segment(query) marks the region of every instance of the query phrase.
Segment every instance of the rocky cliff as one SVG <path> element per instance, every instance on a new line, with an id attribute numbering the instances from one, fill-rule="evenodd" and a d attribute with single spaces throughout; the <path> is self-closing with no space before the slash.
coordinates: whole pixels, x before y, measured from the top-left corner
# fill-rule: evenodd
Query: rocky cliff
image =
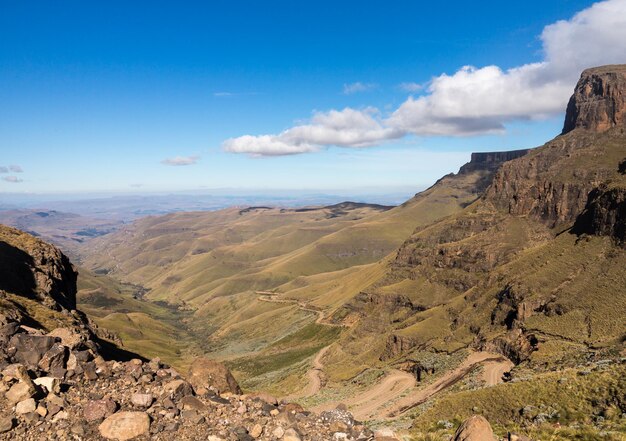
<path id="1" fill-rule="evenodd" d="M 531 150 L 527 149 L 522 149 L 518 150 L 497 152 L 472 152 L 470 161 L 461 167 L 459 171 L 459 174 L 469 173 L 477 170 L 496 171 L 503 163 L 526 155 Z"/>
<path id="2" fill-rule="evenodd" d="M 579 128 L 595 131 L 604 131 L 613 127 L 626 125 L 626 65 L 610 65 L 585 70 L 582 75 L 568 104 L 564 125 L 563 134 Z"/>
<path id="3" fill-rule="evenodd" d="M 492 183 L 486 193 L 485 199 L 511 214 L 519 216 L 530 216 L 541 221 L 551 227 L 571 225 L 586 206 L 589 193 L 603 183 L 617 175 L 618 162 L 623 159 L 620 152 L 624 144 L 623 128 L 626 120 L 623 116 L 626 109 L 626 64 L 589 69 L 583 72 L 568 105 L 563 135 L 522 157 L 505 163 L 496 173 Z"/>
<path id="4" fill-rule="evenodd" d="M 626 245 L 626 187 L 618 187 L 608 188 L 604 186 L 591 192 L 586 208 L 582 215 L 578 218 L 572 230 L 578 234 L 589 234 L 613 237 L 616 241 L 622 245 Z"/>
<path id="5" fill-rule="evenodd" d="M 63 309 L 72 310 L 76 309 L 76 286 L 77 274 L 68 258 L 55 247 L 19 230 L 0 225 L 0 290 L 29 298 L 36 299 L 49 308 L 59 311 Z"/>

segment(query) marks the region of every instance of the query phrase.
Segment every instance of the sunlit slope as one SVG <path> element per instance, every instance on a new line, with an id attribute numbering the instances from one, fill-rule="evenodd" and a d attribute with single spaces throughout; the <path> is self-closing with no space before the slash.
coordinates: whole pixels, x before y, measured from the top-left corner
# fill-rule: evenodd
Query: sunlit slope
<path id="1" fill-rule="evenodd" d="M 233 208 L 216 212 L 181 213 L 140 220 L 120 231 L 95 241 L 85 253 L 85 264 L 95 270 L 110 271 L 112 275 L 150 289 L 148 298 L 176 302 L 184 301 L 200 307 L 211 298 L 254 290 L 274 289 L 301 276 L 309 276 L 376 262 L 395 250 L 415 228 L 458 211 L 478 197 L 476 185 L 487 172 L 477 171 L 469 174 L 447 176 L 434 186 L 402 205 L 389 210 L 380 206 L 348 203 L 324 208 L 295 210 L 262 208 L 242 210 Z"/>
<path id="2" fill-rule="evenodd" d="M 359 317 L 355 325 L 343 335 L 327 356 L 327 374 L 337 385 L 359 373 L 355 366 L 367 366 L 373 369 L 409 364 L 426 359 L 439 369 L 445 368 L 438 360 L 442 354 L 452 354 L 462 349 L 482 349 L 500 352 L 521 365 L 541 369 L 574 365 L 594 354 L 615 354 L 622 350 L 626 327 L 626 252 L 622 244 L 607 235 L 579 234 L 571 226 L 580 221 L 589 191 L 626 188 L 626 176 L 623 165 L 626 157 L 626 141 L 622 132 L 616 129 L 605 133 L 574 132 L 560 137 L 522 158 L 506 163 L 496 175 L 485 196 L 460 212 L 417 230 L 402 245 L 375 282 L 333 314 L 336 319 L 349 315 Z M 601 212 L 605 221 L 619 225 L 618 202 L 611 202 Z"/>

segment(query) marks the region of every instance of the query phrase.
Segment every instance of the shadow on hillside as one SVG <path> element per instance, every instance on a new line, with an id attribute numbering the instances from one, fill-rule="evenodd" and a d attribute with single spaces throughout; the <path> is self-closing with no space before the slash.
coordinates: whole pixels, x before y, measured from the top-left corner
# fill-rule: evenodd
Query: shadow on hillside
<path id="1" fill-rule="evenodd" d="M 35 298 L 36 290 L 36 282 L 32 270 L 34 263 L 32 257 L 25 252 L 4 242 L 0 242 L 0 289 L 10 293 L 29 298 Z"/>

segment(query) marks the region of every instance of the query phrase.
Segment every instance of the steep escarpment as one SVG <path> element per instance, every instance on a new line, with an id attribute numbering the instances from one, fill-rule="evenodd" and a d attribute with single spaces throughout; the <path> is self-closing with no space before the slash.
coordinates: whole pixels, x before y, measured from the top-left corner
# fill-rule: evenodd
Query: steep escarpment
<path id="1" fill-rule="evenodd" d="M 563 130 L 564 134 L 578 128 L 582 128 L 598 132 L 607 130 L 613 127 L 626 125 L 626 65 L 611 65 L 588 69 L 584 71 L 568 104 Z"/>
<path id="2" fill-rule="evenodd" d="M 582 124 L 540 147 L 505 162 L 493 172 L 484 194 L 462 211 L 415 230 L 386 265 L 386 272 L 344 307 L 346 311 L 335 316 L 361 317 L 339 343 L 340 349 L 327 353 L 327 362 L 335 371 L 345 375 L 356 361 L 368 361 L 373 367 L 392 366 L 409 370 L 426 362 L 438 372 L 447 369 L 448 358 L 468 350 L 502 354 L 516 365 L 511 375 L 515 378 L 518 372 L 535 375 L 548 369 L 578 366 L 602 356 L 614 359 L 622 348 L 626 299 L 626 253 L 617 243 L 624 243 L 624 163 L 626 156 L 626 137 L 620 125 L 622 120 L 616 116 L 608 127 L 597 124 Z M 608 82 L 584 95 L 577 92 L 593 77 L 611 78 L 622 75 L 622 66 L 611 72 L 609 68 L 585 71 L 573 99 L 579 110 L 575 117 L 568 109 L 568 118 L 587 120 L 603 113 L 607 103 L 618 102 L 626 89 L 621 81 Z"/>
<path id="3" fill-rule="evenodd" d="M 496 174 L 485 198 L 497 206 L 506 210 L 512 215 L 533 217 L 551 227 L 570 225 L 586 206 L 589 193 L 603 183 L 617 175 L 617 164 L 621 159 L 624 140 L 623 132 L 626 121 L 623 116 L 626 110 L 626 66 L 620 65 L 589 69 L 583 72 L 568 106 L 563 134 L 544 146 L 519 159 L 507 163 Z"/>

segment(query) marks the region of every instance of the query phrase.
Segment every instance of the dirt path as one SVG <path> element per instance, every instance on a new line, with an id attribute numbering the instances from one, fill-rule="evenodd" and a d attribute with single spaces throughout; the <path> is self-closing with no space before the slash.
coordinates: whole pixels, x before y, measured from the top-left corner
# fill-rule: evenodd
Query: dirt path
<path id="1" fill-rule="evenodd" d="M 321 361 L 323 357 L 331 346 L 326 346 L 317 353 L 312 362 L 312 366 L 307 373 L 307 375 L 309 382 L 305 388 L 301 391 L 290 395 L 284 398 L 289 401 L 307 397 L 317 394 L 320 390 L 322 386 L 323 365 Z"/>
<path id="2" fill-rule="evenodd" d="M 394 418 L 411 409 L 418 405 L 423 403 L 439 392 L 455 384 L 471 372 L 478 366 L 482 364 L 489 364 L 489 369 L 486 375 L 493 385 L 499 380 L 495 377 L 499 371 L 505 372 L 504 368 L 509 366 L 510 361 L 501 355 L 487 352 L 474 352 L 467 357 L 458 367 L 453 370 L 446 373 L 434 382 L 399 400 L 377 414 L 387 418 Z"/>
<path id="3" fill-rule="evenodd" d="M 499 384 L 503 382 L 502 378 L 505 372 L 509 371 L 515 366 L 513 362 L 506 358 L 502 357 L 500 358 L 502 359 L 494 361 L 488 361 L 483 364 L 483 369 L 482 378 L 485 382 L 486 386 L 491 386 Z"/>
<path id="4" fill-rule="evenodd" d="M 378 383 L 371 388 L 357 395 L 346 400 L 342 401 L 350 410 L 356 419 L 364 420 L 385 404 L 402 394 L 402 393 L 416 385 L 416 380 L 413 375 L 403 371 L 393 370 L 388 374 Z M 318 412 L 335 408 L 340 402 L 328 402 L 311 410 Z"/>
<path id="5" fill-rule="evenodd" d="M 369 389 L 359 394 L 342 401 L 350 410 L 357 419 L 364 420 L 373 418 L 380 419 L 393 419 L 420 404 L 425 402 L 436 394 L 459 381 L 480 365 L 484 365 L 483 378 L 488 386 L 500 383 L 502 374 L 510 369 L 513 365 L 511 361 L 500 355 L 486 352 L 473 352 L 457 368 L 446 373 L 434 382 L 422 388 L 416 389 L 417 383 L 414 376 L 406 372 L 396 370 L 392 371 Z M 330 402 L 317 407 L 314 411 L 321 411 L 331 409 L 337 406 L 340 402 Z M 414 389 L 407 395 L 405 394 L 409 389 Z"/>
<path id="6" fill-rule="evenodd" d="M 345 325 L 326 322 L 326 317 L 323 310 L 313 308 L 309 306 L 304 302 L 299 301 L 295 299 L 291 299 L 277 298 L 278 294 L 266 291 L 258 291 L 255 293 L 259 295 L 258 300 L 260 301 L 272 303 L 291 304 L 297 304 L 301 310 L 317 314 L 317 318 L 315 323 L 327 326 L 338 327 L 346 327 Z"/>

